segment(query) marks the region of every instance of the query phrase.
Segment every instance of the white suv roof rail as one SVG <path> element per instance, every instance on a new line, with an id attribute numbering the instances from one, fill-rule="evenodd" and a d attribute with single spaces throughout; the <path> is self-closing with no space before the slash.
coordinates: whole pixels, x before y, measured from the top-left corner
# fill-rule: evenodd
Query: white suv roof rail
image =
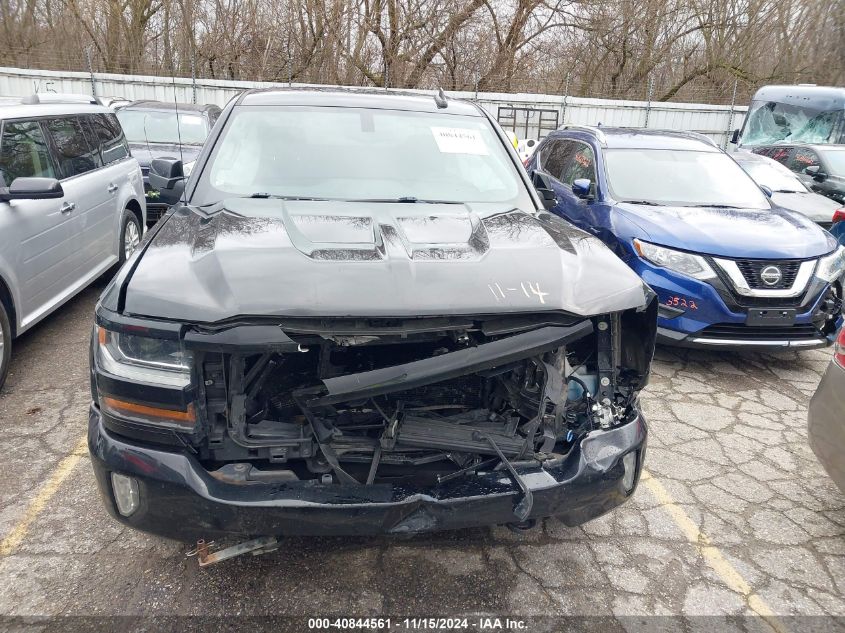
<path id="1" fill-rule="evenodd" d="M 48 93 L 37 93 L 21 99 L 21 104 L 25 105 L 46 104 L 61 104 L 65 103 L 72 104 L 82 104 L 99 105 L 100 103 L 96 97 L 82 94 L 67 94 L 47 92 Z"/>
<path id="2" fill-rule="evenodd" d="M 707 143 L 715 148 L 720 149 L 718 144 L 711 138 L 699 132 L 689 131 L 684 131 L 684 133 L 703 142 Z"/>
<path id="3" fill-rule="evenodd" d="M 569 123 L 561 125 L 558 129 L 561 130 L 569 129 L 574 130 L 581 130 L 593 133 L 602 144 L 606 144 L 606 137 L 603 131 L 599 127 L 593 126 L 574 124 Z"/>

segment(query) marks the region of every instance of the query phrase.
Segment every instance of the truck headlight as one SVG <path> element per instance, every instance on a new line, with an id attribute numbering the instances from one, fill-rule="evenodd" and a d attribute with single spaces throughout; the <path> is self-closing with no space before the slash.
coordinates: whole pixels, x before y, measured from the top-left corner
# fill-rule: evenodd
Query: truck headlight
<path id="1" fill-rule="evenodd" d="M 702 280 L 715 278 L 716 274 L 707 262 L 702 256 L 688 253 L 649 243 L 635 238 L 633 243 L 637 253 L 644 259 L 657 266 L 661 267 Z"/>
<path id="2" fill-rule="evenodd" d="M 183 349 L 179 340 L 162 339 L 111 331 L 99 326 L 97 330 L 99 362 L 106 372 L 131 381 L 170 387 L 185 388 L 191 383 L 191 353 Z"/>
<path id="3" fill-rule="evenodd" d="M 104 374 L 139 385 L 151 386 L 150 393 L 161 392 L 161 388 L 172 390 L 187 388 L 191 383 L 192 354 L 184 349 L 179 340 L 163 339 L 111 331 L 97 325 L 95 332 L 97 343 L 96 355 L 99 368 Z M 196 422 L 196 411 L 193 402 L 176 409 L 158 402 L 140 401 L 133 396 L 129 398 L 115 393 L 105 392 L 98 386 L 98 402 L 103 411 L 114 417 L 141 423 L 167 427 L 179 430 L 193 430 Z"/>
<path id="4" fill-rule="evenodd" d="M 828 282 L 832 282 L 842 275 L 845 270 L 845 246 L 839 246 L 834 252 L 820 259 L 815 274 L 818 278 Z"/>

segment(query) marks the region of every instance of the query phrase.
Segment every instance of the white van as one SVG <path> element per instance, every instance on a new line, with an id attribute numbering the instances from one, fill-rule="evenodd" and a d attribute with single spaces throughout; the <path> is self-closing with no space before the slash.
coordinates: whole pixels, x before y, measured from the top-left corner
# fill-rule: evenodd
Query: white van
<path id="1" fill-rule="evenodd" d="M 12 339 L 33 326 L 117 263 L 121 263 L 138 247 L 147 221 L 141 169 L 130 153 L 119 123 L 113 112 L 89 97 L 76 96 L 41 98 L 35 95 L 18 104 L 0 104 L 0 388 L 8 371 Z"/>

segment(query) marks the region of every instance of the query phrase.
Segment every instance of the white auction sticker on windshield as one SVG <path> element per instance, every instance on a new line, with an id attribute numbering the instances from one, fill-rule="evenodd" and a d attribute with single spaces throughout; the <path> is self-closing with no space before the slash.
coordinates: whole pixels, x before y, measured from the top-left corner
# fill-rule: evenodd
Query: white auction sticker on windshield
<path id="1" fill-rule="evenodd" d="M 463 154 L 488 155 L 489 151 L 479 130 L 462 128 L 430 127 L 439 149 L 441 153 Z"/>

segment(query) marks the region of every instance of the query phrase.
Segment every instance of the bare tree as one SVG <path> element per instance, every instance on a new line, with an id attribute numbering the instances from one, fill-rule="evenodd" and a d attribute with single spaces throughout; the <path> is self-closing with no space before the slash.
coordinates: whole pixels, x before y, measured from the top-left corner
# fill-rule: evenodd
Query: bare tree
<path id="1" fill-rule="evenodd" d="M 193 70 L 201 77 L 418 88 L 443 86 L 449 89 L 558 92 L 580 95 L 644 98 L 651 86 L 653 99 L 726 101 L 737 81 L 741 99 L 762 83 L 783 82 L 845 83 L 845 0 L 492 0 L 142 0 L 3 0 L 0 4 L 0 65 L 87 70 L 86 50 L 90 51 L 96 71 L 187 75 Z"/>

